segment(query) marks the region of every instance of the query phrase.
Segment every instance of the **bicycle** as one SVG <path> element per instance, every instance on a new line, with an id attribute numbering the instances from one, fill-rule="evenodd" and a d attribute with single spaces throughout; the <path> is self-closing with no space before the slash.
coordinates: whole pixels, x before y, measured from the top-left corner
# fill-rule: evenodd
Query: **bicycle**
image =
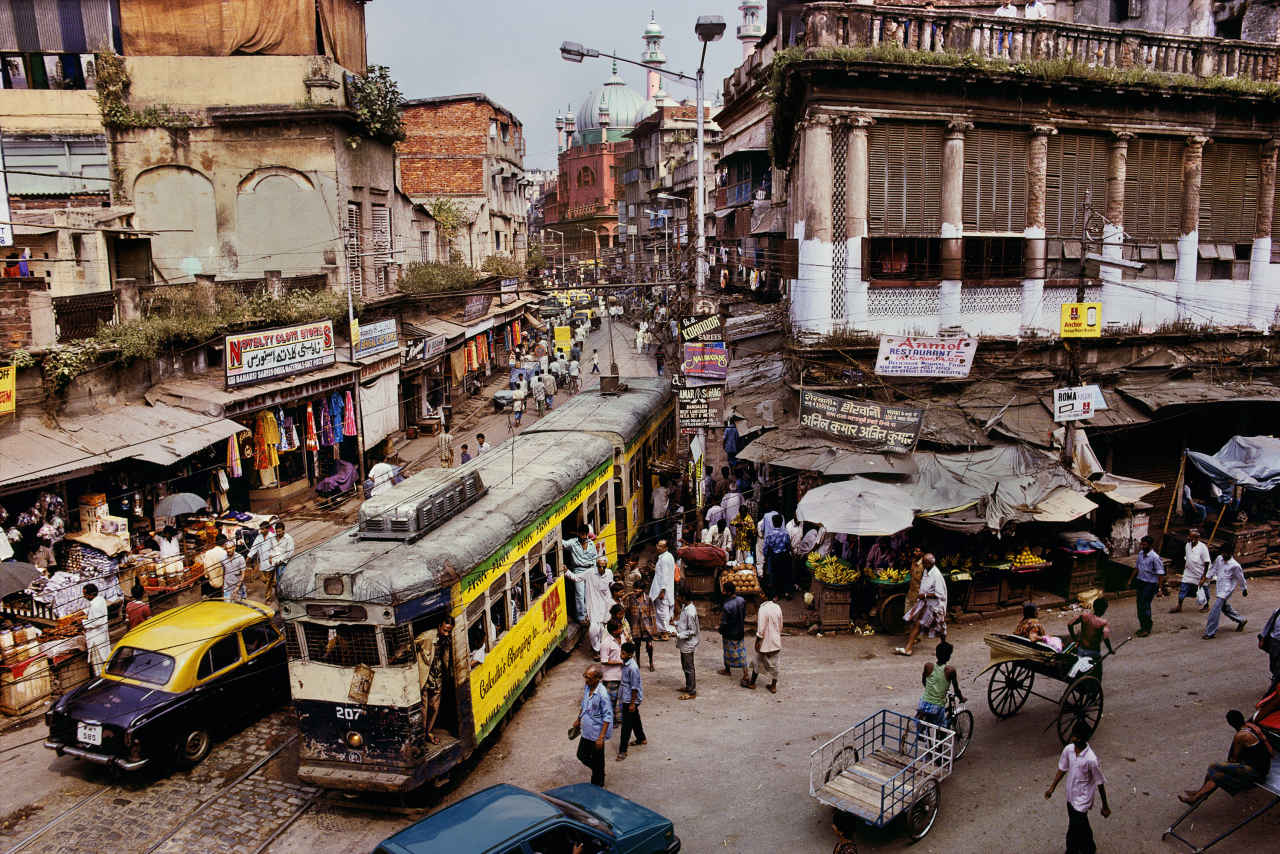
<path id="1" fill-rule="evenodd" d="M 948 691 L 942 726 L 953 731 L 955 735 L 953 755 L 954 759 L 960 759 L 966 751 L 972 737 L 974 722 L 973 714 L 966 709 L 966 704 L 957 700 L 954 691 Z"/>

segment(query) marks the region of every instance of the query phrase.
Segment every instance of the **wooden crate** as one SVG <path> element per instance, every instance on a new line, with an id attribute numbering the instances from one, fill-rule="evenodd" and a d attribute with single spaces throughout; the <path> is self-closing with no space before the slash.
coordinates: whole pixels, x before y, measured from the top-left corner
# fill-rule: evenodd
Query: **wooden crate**
<path id="1" fill-rule="evenodd" d="M 851 586 L 829 586 L 820 581 L 815 580 L 812 586 L 818 611 L 820 627 L 825 631 L 848 629 L 851 623 L 850 614 L 853 592 Z"/>
<path id="2" fill-rule="evenodd" d="M 975 610 L 983 608 L 993 608 L 999 605 L 1001 596 L 1001 580 L 994 578 L 986 578 L 982 579 L 975 579 L 972 583 L 968 604 L 969 608 Z"/>
<path id="3" fill-rule="evenodd" d="M 51 694 L 52 686 L 50 670 L 47 658 L 41 655 L 17 665 L 0 667 L 0 713 L 12 716 L 21 715 L 47 700 Z"/>

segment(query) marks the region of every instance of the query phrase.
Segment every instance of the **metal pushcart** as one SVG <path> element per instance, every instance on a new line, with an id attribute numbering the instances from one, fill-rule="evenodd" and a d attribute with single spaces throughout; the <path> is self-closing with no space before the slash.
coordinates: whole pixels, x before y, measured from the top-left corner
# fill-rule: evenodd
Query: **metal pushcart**
<path id="1" fill-rule="evenodd" d="M 1048 726 L 1056 724 L 1058 737 L 1063 745 L 1069 744 L 1075 723 L 1083 721 L 1094 731 L 1102 720 L 1104 704 L 1101 659 L 1086 669 L 1078 666 L 1082 659 L 1074 653 L 1074 643 L 1060 653 L 1045 644 L 1031 641 L 1017 635 L 992 633 L 985 636 L 984 640 L 990 649 L 991 662 L 982 672 L 991 672 L 987 695 L 990 710 L 998 718 L 1004 719 L 1016 714 L 1032 694 L 1058 705 L 1058 715 Z M 1037 675 L 1065 685 L 1065 689 L 1056 697 L 1038 693 L 1032 689 Z M 1106 658 L 1110 653 L 1103 653 L 1101 658 Z"/>
<path id="2" fill-rule="evenodd" d="M 1190 806 L 1162 835 L 1163 840 L 1171 837 L 1186 846 L 1196 854 L 1207 850 L 1280 804 L 1280 763 L 1273 759 L 1270 771 L 1265 781 L 1255 784 L 1257 788 L 1267 793 L 1270 797 L 1267 803 L 1204 845 L 1200 846 L 1176 833 L 1178 826 L 1207 801 L 1207 797 Z"/>
<path id="3" fill-rule="evenodd" d="M 903 815 L 908 834 L 914 839 L 924 838 L 935 822 L 940 808 L 939 782 L 951 774 L 955 737 L 952 731 L 887 709 L 879 711 L 831 739 L 811 753 L 809 793 L 816 800 L 879 828 Z"/>

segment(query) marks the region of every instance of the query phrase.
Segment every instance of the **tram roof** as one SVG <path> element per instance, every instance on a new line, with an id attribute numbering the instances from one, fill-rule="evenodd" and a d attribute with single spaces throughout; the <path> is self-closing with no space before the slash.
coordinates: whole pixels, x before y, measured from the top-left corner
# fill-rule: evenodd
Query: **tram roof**
<path id="1" fill-rule="evenodd" d="M 659 377 L 624 378 L 627 391 L 614 395 L 604 395 L 595 390 L 580 393 L 567 400 L 527 429 L 525 434 L 576 431 L 614 434 L 628 442 L 636 437 L 645 423 L 672 395 L 669 380 Z"/>
<path id="2" fill-rule="evenodd" d="M 334 574 L 353 574 L 351 601 L 393 605 L 452 585 L 458 577 L 495 554 L 501 547 L 603 463 L 612 460 L 613 444 L 604 438 L 578 432 L 571 437 L 560 434 L 528 431 L 453 469 L 430 469 L 412 476 L 361 506 L 363 516 L 429 496 L 436 488 L 470 471 L 478 471 L 487 490 L 484 496 L 417 541 L 408 543 L 392 540 L 358 539 L 356 526 L 291 560 L 278 580 L 280 598 L 292 600 L 323 599 L 323 577 Z"/>

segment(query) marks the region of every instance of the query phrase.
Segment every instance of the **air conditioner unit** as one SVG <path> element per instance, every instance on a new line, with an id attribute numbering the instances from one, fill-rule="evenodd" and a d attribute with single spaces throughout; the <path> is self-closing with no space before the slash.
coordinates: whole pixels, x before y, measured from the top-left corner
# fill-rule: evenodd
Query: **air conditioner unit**
<path id="1" fill-rule="evenodd" d="M 379 539 L 412 542 L 431 532 L 480 499 L 487 491 L 478 472 L 470 472 L 437 486 L 427 495 L 416 494 L 410 499 L 390 507 L 380 504 L 367 511 L 362 506 L 358 526 L 358 538 L 363 539 Z"/>

